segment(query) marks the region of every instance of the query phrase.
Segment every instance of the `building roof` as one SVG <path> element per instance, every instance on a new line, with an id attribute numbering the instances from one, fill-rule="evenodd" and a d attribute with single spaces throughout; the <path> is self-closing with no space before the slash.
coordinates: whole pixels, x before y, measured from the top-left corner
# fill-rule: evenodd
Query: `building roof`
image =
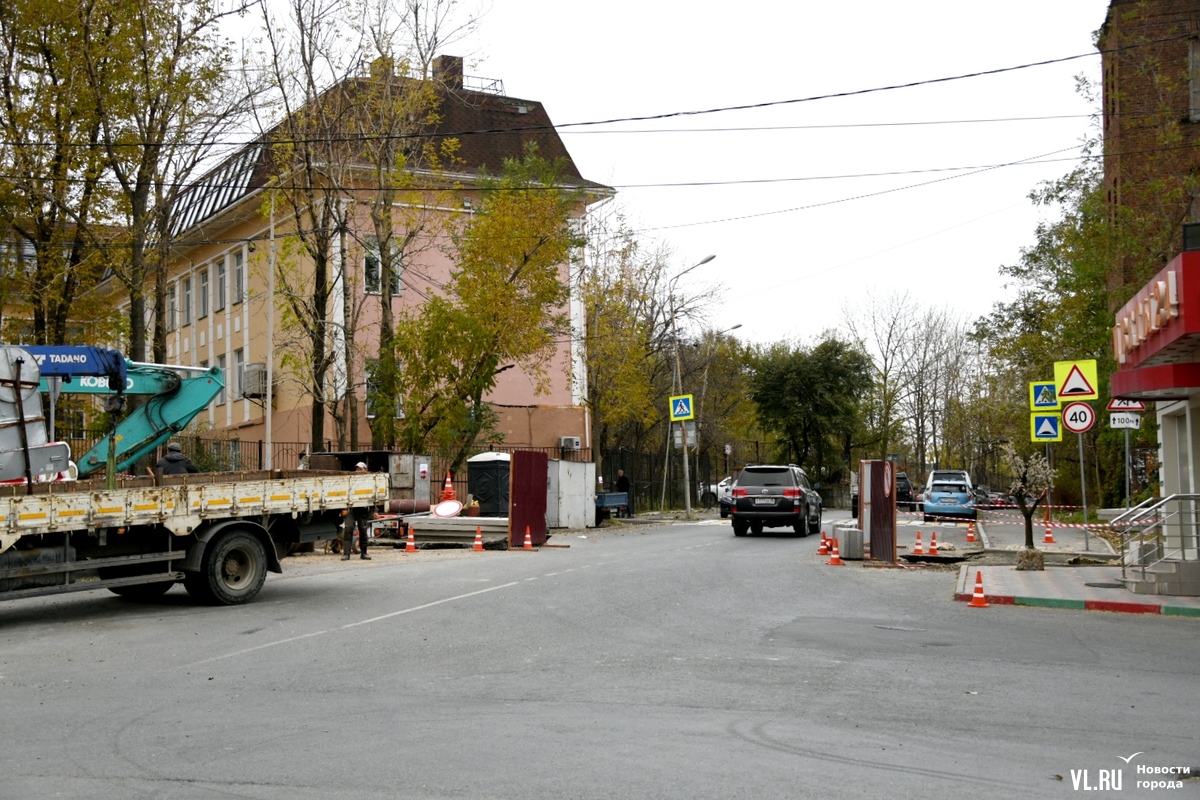
<path id="1" fill-rule="evenodd" d="M 435 78 L 440 104 L 437 123 L 421 133 L 426 139 L 457 138 L 460 144 L 456 156 L 459 160 L 450 171 L 457 175 L 477 176 L 482 172 L 497 176 L 506 160 L 522 158 L 528 143 L 536 144 L 539 155 L 550 161 L 562 161 L 561 176 L 573 187 L 608 196 L 613 192 L 611 188 L 583 178 L 562 141 L 543 105 L 538 102 L 505 96 L 498 81 L 482 82 L 483 88 L 464 88 L 460 59 L 442 56 L 437 62 L 449 62 L 448 70 L 438 75 L 441 64 L 435 62 Z M 282 126 L 276 128 L 252 142 L 208 172 L 181 194 L 172 231 L 178 235 L 218 214 L 266 185 L 272 174 L 271 152 L 267 143 L 277 136 Z M 345 97 L 351 98 L 379 77 L 360 76 L 345 80 L 337 87 Z"/>

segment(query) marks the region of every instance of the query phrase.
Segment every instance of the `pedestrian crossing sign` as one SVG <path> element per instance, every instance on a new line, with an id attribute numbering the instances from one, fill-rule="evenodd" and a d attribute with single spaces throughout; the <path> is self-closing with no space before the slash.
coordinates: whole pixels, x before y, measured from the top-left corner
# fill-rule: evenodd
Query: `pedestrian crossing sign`
<path id="1" fill-rule="evenodd" d="M 1038 381 L 1029 383 L 1030 403 L 1030 409 L 1034 411 L 1045 410 L 1056 410 L 1060 408 L 1060 402 L 1058 398 L 1057 388 L 1054 381 Z"/>
<path id="2" fill-rule="evenodd" d="M 1060 401 L 1089 400 L 1098 399 L 1097 361 L 1093 360 L 1081 360 L 1079 361 L 1064 361 L 1054 362 L 1056 391 Z"/>
<path id="3" fill-rule="evenodd" d="M 1062 433 L 1061 416 L 1058 411 L 1053 412 L 1035 412 L 1030 415 L 1030 423 L 1031 441 L 1036 442 L 1062 442 Z"/>
<path id="4" fill-rule="evenodd" d="M 670 407 L 671 421 L 675 422 L 695 419 L 694 408 L 693 395 L 688 394 L 670 397 Z"/>

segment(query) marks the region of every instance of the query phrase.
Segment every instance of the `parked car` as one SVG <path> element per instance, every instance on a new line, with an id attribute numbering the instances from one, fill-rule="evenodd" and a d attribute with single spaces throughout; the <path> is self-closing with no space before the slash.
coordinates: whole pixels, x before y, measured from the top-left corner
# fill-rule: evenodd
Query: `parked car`
<path id="1" fill-rule="evenodd" d="M 901 510 L 913 510 L 915 507 L 915 498 L 913 485 L 905 472 L 898 472 L 896 475 L 896 499 L 897 507 Z"/>
<path id="2" fill-rule="evenodd" d="M 726 508 L 729 504 L 732 486 L 731 478 L 726 478 L 715 484 L 707 483 L 699 483 L 698 496 L 702 507 L 709 509 L 717 505 L 721 505 L 723 518 L 727 516 Z"/>
<path id="3" fill-rule="evenodd" d="M 925 522 L 944 517 L 963 517 L 971 519 L 977 519 L 976 499 L 972 488 L 960 478 L 948 478 L 933 482 L 923 501 L 923 518 Z"/>
<path id="4" fill-rule="evenodd" d="M 732 491 L 732 527 L 736 536 L 745 536 L 749 531 L 759 535 L 764 528 L 790 526 L 797 535 L 818 534 L 821 528 L 822 501 L 815 485 L 811 484 L 804 470 L 795 465 L 751 465 L 742 470 Z"/>

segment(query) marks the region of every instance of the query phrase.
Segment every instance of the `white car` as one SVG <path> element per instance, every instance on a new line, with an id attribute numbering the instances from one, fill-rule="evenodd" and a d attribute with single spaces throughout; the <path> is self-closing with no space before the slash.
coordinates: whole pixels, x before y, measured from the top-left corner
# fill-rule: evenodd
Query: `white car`
<path id="1" fill-rule="evenodd" d="M 701 505 L 705 508 L 711 508 L 715 505 L 721 504 L 722 517 L 727 516 L 727 510 L 732 502 L 732 479 L 726 478 L 715 485 L 704 483 L 699 485 L 699 496 Z"/>

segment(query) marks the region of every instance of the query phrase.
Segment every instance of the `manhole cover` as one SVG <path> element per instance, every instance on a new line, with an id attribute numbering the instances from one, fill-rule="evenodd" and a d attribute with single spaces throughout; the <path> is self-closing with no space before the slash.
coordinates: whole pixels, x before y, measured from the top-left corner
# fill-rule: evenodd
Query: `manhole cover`
<path id="1" fill-rule="evenodd" d="M 1115 589 L 1124 588 L 1124 585 L 1120 583 L 1095 582 L 1093 583 L 1085 583 L 1085 586 L 1094 588 Z"/>

